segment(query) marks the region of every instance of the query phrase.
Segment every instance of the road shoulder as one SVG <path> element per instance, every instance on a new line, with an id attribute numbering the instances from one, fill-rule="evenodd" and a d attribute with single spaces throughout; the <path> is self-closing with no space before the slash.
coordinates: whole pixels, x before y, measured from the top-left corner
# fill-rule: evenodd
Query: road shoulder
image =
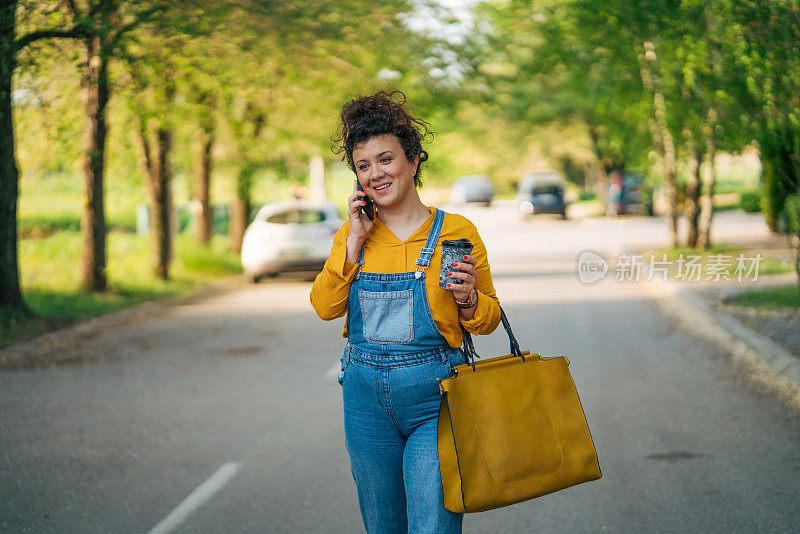
<path id="1" fill-rule="evenodd" d="M 73 324 L 67 327 L 51 331 L 35 338 L 0 349 L 0 369 L 12 369 L 44 367 L 86 362 L 76 362 L 74 356 L 67 350 L 81 342 L 90 339 L 111 328 L 117 328 L 160 315 L 175 306 L 216 295 L 240 287 L 246 283 L 242 275 L 234 275 L 200 287 L 188 295 L 167 297 L 149 301 Z"/>
<path id="2" fill-rule="evenodd" d="M 704 291 L 699 288 L 692 288 L 690 284 L 656 278 L 649 281 L 638 281 L 645 293 L 654 297 L 662 311 L 686 330 L 703 338 L 711 340 L 730 353 L 735 363 L 744 365 L 754 373 L 759 375 L 758 380 L 776 389 L 794 404 L 800 407 L 800 359 L 766 336 L 748 327 L 720 306 L 723 299 L 737 291 L 754 288 L 753 284 L 741 289 L 721 288 L 717 291 Z M 761 287 L 791 281 L 791 275 L 774 276 L 757 285 Z"/>

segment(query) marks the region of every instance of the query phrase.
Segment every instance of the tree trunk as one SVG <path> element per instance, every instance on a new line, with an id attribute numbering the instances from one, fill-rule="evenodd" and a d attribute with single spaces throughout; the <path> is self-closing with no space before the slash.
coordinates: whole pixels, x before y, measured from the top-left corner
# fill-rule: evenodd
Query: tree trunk
<path id="1" fill-rule="evenodd" d="M 686 200 L 684 210 L 688 225 L 688 230 L 686 246 L 689 248 L 693 248 L 697 247 L 699 235 L 698 225 L 700 213 L 701 178 L 700 173 L 700 159 L 702 156 L 698 154 L 692 134 L 690 132 L 686 134 L 687 136 L 686 146 L 688 170 L 687 171 L 687 183 Z"/>
<path id="2" fill-rule="evenodd" d="M 664 175 L 665 217 L 670 235 L 670 240 L 673 247 L 679 247 L 678 228 L 678 214 L 677 199 L 676 170 L 675 165 L 676 159 L 674 147 L 671 134 L 667 133 L 664 137 L 659 133 L 660 141 L 656 145 L 662 164 Z"/>
<path id="3" fill-rule="evenodd" d="M 660 93 L 654 96 L 654 102 L 659 111 L 656 111 L 656 120 L 659 130 L 659 135 L 661 139 L 661 155 L 664 168 L 664 175 L 666 199 L 666 208 L 665 213 L 673 247 L 678 247 L 678 226 L 677 222 L 678 218 L 676 176 L 676 156 L 673 138 L 666 124 L 666 116 L 664 98 Z"/>
<path id="4" fill-rule="evenodd" d="M 241 252 L 243 236 L 248 223 L 251 206 L 250 193 L 252 189 L 253 178 L 259 166 L 258 161 L 253 158 L 249 146 L 257 140 L 266 124 L 266 114 L 250 101 L 245 107 L 245 112 L 239 130 L 240 134 L 246 130 L 242 127 L 246 124 L 252 125 L 252 137 L 248 138 L 242 135 L 238 138 L 239 146 L 239 156 L 243 162 L 238 172 L 236 187 L 236 196 L 231 215 L 229 233 L 231 244 L 231 250 L 236 253 Z"/>
<path id="5" fill-rule="evenodd" d="M 152 224 L 153 264 L 156 275 L 163 280 L 167 280 L 169 267 L 172 255 L 172 233 L 171 216 L 172 208 L 171 187 L 172 169 L 169 161 L 172 145 L 172 130 L 161 124 L 157 130 L 158 156 L 157 173 L 153 178 L 157 185 L 153 190 L 152 201 L 152 213 L 151 218 Z"/>
<path id="6" fill-rule="evenodd" d="M 605 212 L 608 205 L 607 200 L 609 181 L 603 153 L 599 143 L 600 139 L 595 126 L 590 126 L 588 130 L 589 136 L 592 144 L 592 148 L 597 160 L 597 165 L 593 167 L 596 178 L 596 192 Z"/>
<path id="7" fill-rule="evenodd" d="M 249 221 L 249 215 L 251 207 L 250 193 L 252 188 L 253 177 L 258 167 L 257 163 L 251 161 L 241 165 L 237 178 L 237 183 L 236 194 L 230 219 L 229 233 L 231 250 L 236 253 L 241 252 L 241 248 L 244 232 Z"/>
<path id="8" fill-rule="evenodd" d="M 198 208 L 196 215 L 196 227 L 197 231 L 196 238 L 199 243 L 206 244 L 210 243 L 212 232 L 212 224 L 210 208 L 210 176 L 213 162 L 211 154 L 214 141 L 214 134 L 213 130 L 206 130 L 202 143 L 200 162 L 197 174 L 196 189 L 196 201 Z"/>
<path id="9" fill-rule="evenodd" d="M 244 231 L 247 225 L 251 206 L 250 204 L 249 193 L 240 191 L 234 201 L 232 211 L 230 217 L 230 239 L 231 250 L 235 253 L 240 253 L 242 245 Z"/>
<path id="10" fill-rule="evenodd" d="M 168 280 L 168 273 L 172 250 L 171 213 L 172 202 L 171 195 L 171 168 L 169 161 L 172 144 L 172 131 L 161 123 L 157 128 L 155 154 L 150 145 L 150 138 L 145 117 L 140 117 L 139 122 L 139 132 L 144 154 L 144 163 L 148 180 L 148 187 L 150 203 L 151 262 L 155 275 L 164 280 Z"/>
<path id="11" fill-rule="evenodd" d="M 19 173 L 16 161 L 13 124 L 13 111 L 11 98 L 13 73 L 16 65 L 15 34 L 16 0 L 3 0 L 0 6 L 0 305 L 13 307 L 28 315 L 32 314 L 24 302 L 20 288 L 18 254 L 17 223 L 17 209 L 19 193 Z"/>
<path id="12" fill-rule="evenodd" d="M 798 228 L 797 235 L 794 236 L 795 258 L 795 268 L 797 276 L 797 280 L 798 292 L 800 292 L 800 228 Z"/>
<path id="13" fill-rule="evenodd" d="M 701 200 L 700 231 L 697 248 L 706 249 L 710 248 L 712 244 L 710 239 L 711 227 L 714 213 L 713 198 L 715 190 L 715 158 L 716 148 L 714 140 L 712 136 L 708 136 L 706 142 L 706 152 L 705 159 L 706 163 L 704 169 L 705 176 L 703 181 L 706 185 L 706 192 Z"/>
<path id="14" fill-rule="evenodd" d="M 673 247 L 679 247 L 677 223 L 678 216 L 677 207 L 677 192 L 675 180 L 676 174 L 676 155 L 673 137 L 668 127 L 665 98 L 658 88 L 654 65 L 655 67 L 657 60 L 653 43 L 648 41 L 642 44 L 644 52 L 639 59 L 640 73 L 644 87 L 652 99 L 652 107 L 651 128 L 655 145 L 663 164 L 666 205 L 665 216 L 670 234 Z"/>
<path id="15" fill-rule="evenodd" d="M 85 185 L 84 194 L 84 209 L 81 227 L 83 238 L 82 277 L 82 287 L 88 291 L 103 291 L 107 288 L 106 267 L 106 231 L 103 195 L 103 182 L 105 145 L 107 130 L 105 114 L 109 97 L 108 70 L 108 58 L 99 37 L 91 37 L 84 40 L 83 56 L 84 60 L 82 82 L 85 103 L 86 121 L 84 136 L 85 151 L 84 160 Z"/>

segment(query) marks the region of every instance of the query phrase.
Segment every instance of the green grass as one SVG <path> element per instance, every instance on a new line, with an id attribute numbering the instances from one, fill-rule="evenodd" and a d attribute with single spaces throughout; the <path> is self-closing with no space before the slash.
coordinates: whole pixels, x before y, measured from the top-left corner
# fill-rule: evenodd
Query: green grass
<path id="1" fill-rule="evenodd" d="M 740 206 L 742 210 L 748 213 L 755 213 L 760 211 L 761 195 L 758 190 L 744 190 L 740 192 Z"/>
<path id="2" fill-rule="evenodd" d="M 734 210 L 739 209 L 739 204 L 734 202 L 735 203 L 729 203 L 715 204 L 714 208 L 714 212 L 726 211 L 730 211 Z"/>
<path id="3" fill-rule="evenodd" d="M 84 293 L 80 287 L 81 242 L 80 223 L 83 210 L 83 175 L 66 171 L 59 173 L 22 175 L 18 210 L 19 264 L 23 297 L 36 316 L 28 317 L 14 310 L 0 308 L 0 347 L 31 338 L 46 331 L 157 298 L 187 295 L 200 286 L 241 272 L 239 256 L 228 251 L 228 236 L 215 235 L 209 247 L 198 246 L 192 239 L 192 227 L 178 236 L 168 282 L 155 277 L 150 266 L 150 237 L 135 235 L 137 208 L 148 203 L 147 189 L 140 176 L 128 177 L 108 175 L 105 182 L 104 207 L 108 235 L 106 246 L 108 290 L 102 294 Z M 292 182 L 264 175 L 254 185 L 252 193 L 253 205 L 259 208 L 263 203 L 291 197 Z M 352 173 L 340 168 L 338 173 L 331 173 L 332 198 L 346 208 L 346 199 L 352 189 Z M 212 203 L 230 204 L 234 192 L 230 179 L 218 171 L 212 183 Z M 177 208 L 189 200 L 188 176 L 175 176 L 173 201 Z"/>
<path id="4" fill-rule="evenodd" d="M 66 171 L 62 173 L 22 174 L 18 212 L 19 266 L 24 299 L 36 316 L 28 317 L 14 310 L 0 308 L 0 347 L 31 338 L 49 330 L 161 297 L 188 295 L 199 286 L 241 272 L 239 255 L 229 252 L 227 235 L 215 235 L 209 247 L 194 244 L 192 227 L 178 236 L 168 282 L 155 277 L 150 266 L 150 237 L 135 235 L 137 208 L 148 203 L 147 189 L 140 176 L 126 177 L 108 175 L 105 180 L 104 207 L 108 235 L 106 246 L 108 290 L 102 294 L 85 293 L 80 289 L 81 240 L 80 225 L 83 209 L 83 176 L 78 172 Z M 252 193 L 253 205 L 259 208 L 263 203 L 291 197 L 292 182 L 264 175 L 254 185 Z M 234 191 L 229 177 L 217 173 L 212 183 L 212 203 L 229 205 Z M 352 173 L 339 171 L 335 185 L 336 199 L 344 206 L 352 186 Z M 188 176 L 175 176 L 173 202 L 177 208 L 189 200 Z"/>
<path id="5" fill-rule="evenodd" d="M 107 276 L 113 293 L 134 294 L 150 297 L 173 293 L 219 277 L 241 272 L 238 256 L 227 251 L 227 239 L 216 235 L 209 247 L 198 246 L 187 233 L 178 236 L 174 258 L 170 270 L 170 280 L 164 281 L 154 276 L 150 264 L 150 237 L 112 231 L 107 238 Z M 38 290 L 73 293 L 79 291 L 80 281 L 81 234 L 74 232 L 60 231 L 42 239 L 24 239 L 20 241 L 20 267 L 23 291 Z"/>
<path id="6" fill-rule="evenodd" d="M 215 238 L 211 247 L 200 247 L 188 238 L 182 238 L 179 242 L 179 255 L 184 267 L 188 272 L 216 277 L 225 276 L 242 272 L 241 263 L 239 255 L 229 252 L 227 248 L 228 239 L 220 236 Z"/>
<path id="7" fill-rule="evenodd" d="M 719 162 L 716 168 L 716 176 L 715 193 L 732 193 L 757 188 L 759 184 L 761 169 L 760 162 L 754 159 L 742 159 L 738 161 L 733 160 L 727 163 Z"/>
<path id="8" fill-rule="evenodd" d="M 54 230 L 79 229 L 83 203 L 83 177 L 79 175 L 68 175 L 64 174 L 24 179 L 20 187 L 18 222 L 23 231 L 45 228 L 49 226 Z M 107 227 L 135 230 L 137 205 L 148 203 L 144 185 L 132 183 L 115 183 L 111 180 L 107 180 L 104 196 L 104 206 Z"/>
<path id="9" fill-rule="evenodd" d="M 165 281 L 154 276 L 150 264 L 150 237 L 123 232 L 110 232 L 107 241 L 107 273 L 109 288 L 107 292 L 100 294 L 82 292 L 80 285 L 81 233 L 69 230 L 59 230 L 43 238 L 21 239 L 19 245 L 21 282 L 24 298 L 36 317 L 28 318 L 8 309 L 0 309 L 0 347 L 30 338 L 56 327 L 64 326 L 74 321 L 97 316 L 156 298 L 187 295 L 200 286 L 220 278 L 242 272 L 238 256 L 227 250 L 227 239 L 217 235 L 208 247 L 197 245 L 187 233 L 178 236 L 174 258 L 170 270 L 170 279 Z"/>
<path id="10" fill-rule="evenodd" d="M 738 193 L 752 189 L 752 185 L 754 181 L 750 176 L 737 176 L 732 176 L 722 177 L 715 182 L 715 194 Z"/>
<path id="11" fill-rule="evenodd" d="M 800 289 L 796 283 L 790 285 L 768 288 L 748 291 L 743 293 L 728 301 L 728 303 L 737 305 L 758 307 L 774 309 L 785 308 L 800 308 Z"/>
<path id="12" fill-rule="evenodd" d="M 724 244 L 714 244 L 706 250 L 702 251 L 686 247 L 680 247 L 666 248 L 643 252 L 643 257 L 647 260 L 650 256 L 654 256 L 660 262 L 665 254 L 668 261 L 675 262 L 682 256 L 687 259 L 690 256 L 701 256 L 701 262 L 706 262 L 709 256 L 721 254 L 730 255 L 735 255 L 739 253 L 744 249 L 740 246 Z"/>

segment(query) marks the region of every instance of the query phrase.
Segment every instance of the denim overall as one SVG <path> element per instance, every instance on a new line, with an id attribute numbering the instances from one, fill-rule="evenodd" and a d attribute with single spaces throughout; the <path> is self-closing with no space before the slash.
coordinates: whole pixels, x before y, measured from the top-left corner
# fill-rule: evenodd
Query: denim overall
<path id="1" fill-rule="evenodd" d="M 442 227 L 444 212 L 437 209 L 426 244 L 416 262 L 417 270 L 404 273 L 381 273 L 359 272 L 350 286 L 347 322 L 348 342 L 343 353 L 339 378 L 343 391 L 345 443 L 351 460 L 351 471 L 356 484 L 363 522 L 367 533 L 460 533 L 463 516 L 444 509 L 437 446 L 437 430 L 440 395 L 437 380 L 452 376 L 452 367 L 464 362 L 462 350 L 449 346 L 434 322 L 427 299 L 425 276 Z M 364 265 L 364 251 L 362 246 L 358 269 Z"/>

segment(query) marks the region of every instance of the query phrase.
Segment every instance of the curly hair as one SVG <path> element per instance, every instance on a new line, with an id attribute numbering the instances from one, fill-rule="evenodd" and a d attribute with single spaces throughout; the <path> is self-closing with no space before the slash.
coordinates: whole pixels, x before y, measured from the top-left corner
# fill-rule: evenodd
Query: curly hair
<path id="1" fill-rule="evenodd" d="M 340 112 L 340 125 L 335 135 L 331 139 L 334 145 L 331 150 L 336 154 L 344 153 L 342 160 L 346 159 L 354 173 L 356 172 L 353 157 L 355 147 L 373 137 L 385 134 L 392 134 L 397 137 L 407 159 L 410 163 L 419 155 L 419 162 L 414 177 L 415 186 L 420 187 L 422 183 L 419 175 L 423 163 L 428 160 L 428 153 L 422 149 L 422 142 L 427 135 L 434 136 L 428 123 L 410 115 L 405 106 L 406 96 L 399 90 L 388 92 L 381 90 L 373 94 L 356 97 L 344 104 Z M 395 100 L 394 96 L 400 96 L 399 100 Z"/>

